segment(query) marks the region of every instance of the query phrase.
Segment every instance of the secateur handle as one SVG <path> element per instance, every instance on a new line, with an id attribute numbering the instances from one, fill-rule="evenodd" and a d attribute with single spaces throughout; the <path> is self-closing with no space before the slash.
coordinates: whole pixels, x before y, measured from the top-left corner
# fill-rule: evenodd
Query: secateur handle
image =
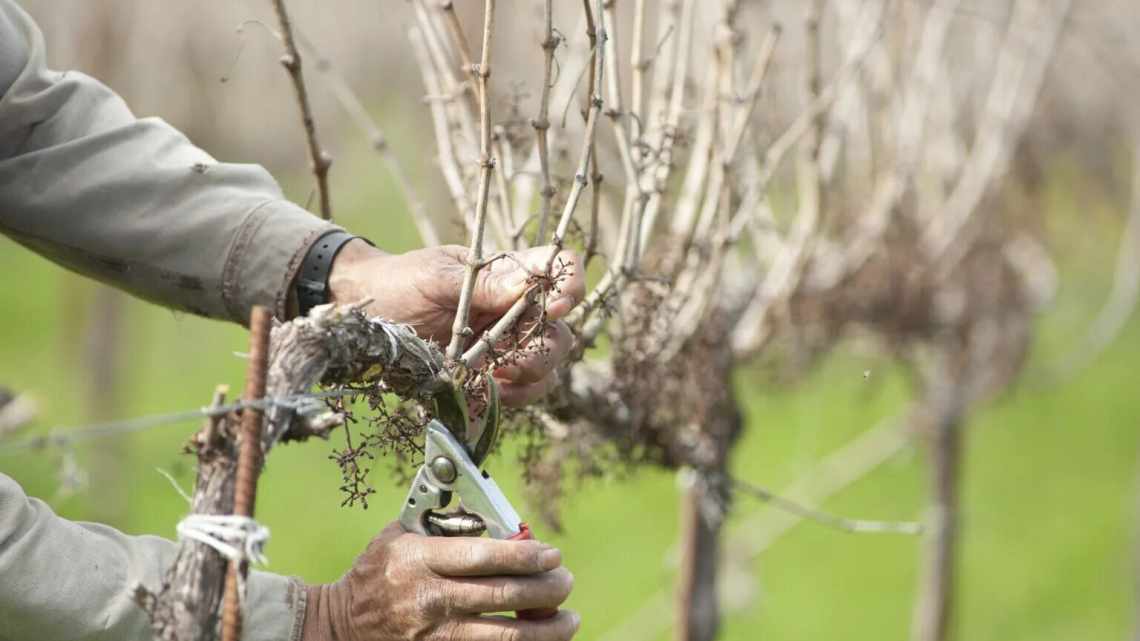
<path id="1" fill-rule="evenodd" d="M 533 621 L 550 619 L 557 615 L 558 608 L 534 608 L 525 610 L 516 611 L 516 617 L 521 620 L 528 620 Z M 507 540 L 534 540 L 533 534 L 529 527 L 526 523 L 520 523 L 519 532 L 509 537 Z"/>

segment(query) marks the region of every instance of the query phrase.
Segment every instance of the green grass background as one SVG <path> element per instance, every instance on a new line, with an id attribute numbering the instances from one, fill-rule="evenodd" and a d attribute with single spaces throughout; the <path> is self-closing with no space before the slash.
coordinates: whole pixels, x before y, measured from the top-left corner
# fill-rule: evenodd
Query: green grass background
<path id="1" fill-rule="evenodd" d="M 1133 623 L 1133 549 L 1140 398 L 1135 372 L 1140 360 L 1140 323 L 1132 322 L 1112 349 L 1071 381 L 1049 383 L 1050 365 L 1078 340 L 1106 293 L 1122 212 L 1072 187 L 1074 173 L 1061 170 L 1042 199 L 1053 248 L 1062 261 L 1060 297 L 1042 319 L 1032 362 L 1019 386 L 971 420 L 964 480 L 964 525 L 955 638 L 976 641 L 1119 640 L 1130 635 Z M 722 639 L 904 639 L 907 635 L 917 573 L 918 538 L 884 535 L 852 535 L 804 522 L 756 559 L 732 557 L 735 608 L 726 615 Z M 673 474 L 647 469 L 628 479 L 591 481 L 573 491 L 565 505 L 565 534 L 539 533 L 560 547 L 577 583 L 569 605 L 583 614 L 582 639 L 600 639 L 674 580 L 678 493 Z M 736 382 L 747 408 L 748 428 L 731 465 L 738 476 L 778 489 L 809 472 L 816 461 L 905 405 L 909 392 L 905 379 L 885 359 L 843 349 L 796 387 L 775 386 L 756 371 L 741 371 Z M 0 383 L 32 394 L 41 402 L 41 418 L 29 434 L 90 422 L 90 370 L 82 361 L 86 305 L 108 291 L 70 274 L 8 241 L 0 241 Z M 339 471 L 327 458 L 332 444 L 317 442 L 276 449 L 260 485 L 257 517 L 272 529 L 269 569 L 315 582 L 336 580 L 372 535 L 395 516 L 404 490 L 390 481 L 384 464 L 373 475 L 379 490 L 367 510 L 339 507 Z M 128 532 L 172 536 L 186 505 L 155 468 L 169 470 L 185 488 L 192 484 L 192 463 L 178 448 L 196 426 L 193 422 L 78 446 L 76 456 L 98 484 L 70 497 L 58 494 L 58 451 L 0 452 L 0 469 L 70 519 L 103 519 Z M 199 407 L 219 381 L 241 389 L 245 335 L 240 328 L 167 311 L 124 296 L 120 418 Z M 415 238 L 378 164 L 355 152 L 333 172 L 340 220 L 390 250 L 413 247 Z M 822 507 L 845 516 L 884 519 L 920 519 L 926 480 L 922 452 L 908 451 L 851 486 Z M 649 609 L 625 638 L 669 639 L 671 611 Z M 522 498 L 510 446 L 491 464 L 509 495 Z M 743 525 L 767 507 L 741 498 L 728 527 L 736 536 L 749 536 Z M 302 202 L 308 184 L 298 178 L 290 192 Z M 91 468 L 100 461 L 111 468 L 109 474 Z"/>

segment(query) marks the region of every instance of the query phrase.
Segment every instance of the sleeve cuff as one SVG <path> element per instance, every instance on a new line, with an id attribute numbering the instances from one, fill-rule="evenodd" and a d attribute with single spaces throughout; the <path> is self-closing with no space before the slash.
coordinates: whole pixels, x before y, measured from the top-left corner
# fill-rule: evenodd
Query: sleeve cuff
<path id="1" fill-rule="evenodd" d="M 287 318 L 290 287 L 304 257 L 312 243 L 324 233 L 341 228 L 317 217 L 288 201 L 277 200 L 264 202 L 248 213 L 228 251 L 223 272 L 222 294 L 227 313 L 231 319 L 244 325 L 248 323 L 251 308 L 255 305 L 267 306 L 279 320 Z"/>
<path id="2" fill-rule="evenodd" d="M 304 584 L 299 579 L 263 572 L 255 571 L 250 574 L 247 590 L 242 629 L 242 641 L 301 641 L 307 596 Z"/>

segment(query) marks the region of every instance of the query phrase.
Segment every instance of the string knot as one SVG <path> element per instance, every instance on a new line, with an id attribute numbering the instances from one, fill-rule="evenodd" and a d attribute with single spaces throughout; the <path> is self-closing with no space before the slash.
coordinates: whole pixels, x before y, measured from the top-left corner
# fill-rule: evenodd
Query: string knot
<path id="1" fill-rule="evenodd" d="M 190 539 L 211 547 L 228 560 L 235 561 L 251 561 L 261 565 L 268 565 L 268 560 L 262 551 L 269 537 L 269 530 L 251 517 L 236 515 L 189 514 L 179 522 L 176 528 L 179 539 Z"/>

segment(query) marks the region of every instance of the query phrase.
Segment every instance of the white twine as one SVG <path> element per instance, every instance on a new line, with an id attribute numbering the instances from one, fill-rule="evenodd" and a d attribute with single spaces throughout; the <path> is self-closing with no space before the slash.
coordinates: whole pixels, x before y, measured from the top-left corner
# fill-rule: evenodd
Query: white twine
<path id="1" fill-rule="evenodd" d="M 234 515 L 189 514 L 179 522 L 176 528 L 179 539 L 190 539 L 208 545 L 228 560 L 252 561 L 260 565 L 268 565 L 268 560 L 263 553 L 263 548 L 269 537 L 269 530 L 250 517 Z"/>
<path id="2" fill-rule="evenodd" d="M 390 343 L 390 354 L 387 365 L 390 366 L 397 361 L 399 353 L 399 343 L 395 335 L 394 324 L 389 321 L 378 319 L 381 328 L 384 332 Z M 398 324 L 396 327 L 400 327 Z"/>
<path id="3" fill-rule="evenodd" d="M 369 322 L 383 331 L 389 343 L 390 349 L 390 354 L 386 366 L 390 366 L 398 360 L 400 352 L 399 334 L 415 334 L 408 325 L 388 320 L 377 316 L 368 318 Z"/>

